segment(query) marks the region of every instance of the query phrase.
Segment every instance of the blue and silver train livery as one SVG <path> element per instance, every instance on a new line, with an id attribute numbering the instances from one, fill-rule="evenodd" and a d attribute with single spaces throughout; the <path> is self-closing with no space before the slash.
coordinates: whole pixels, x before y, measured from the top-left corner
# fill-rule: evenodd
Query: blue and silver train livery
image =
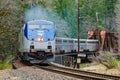
<path id="1" fill-rule="evenodd" d="M 20 46 L 19 48 L 20 54 L 22 58 L 23 59 L 29 61 L 33 63 L 37 60 L 37 64 L 38 63 L 48 60 L 53 60 L 54 55 L 53 54 L 54 50 L 51 48 L 54 48 L 51 44 L 55 38 L 56 31 L 55 30 L 55 24 L 53 22 L 45 20 L 35 20 L 27 22 L 21 30 L 19 36 L 19 40 Z"/>

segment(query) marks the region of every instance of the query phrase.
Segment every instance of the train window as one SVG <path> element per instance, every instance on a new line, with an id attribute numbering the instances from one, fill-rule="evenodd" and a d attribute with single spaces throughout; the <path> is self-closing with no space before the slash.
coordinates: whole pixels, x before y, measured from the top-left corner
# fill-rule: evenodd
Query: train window
<path id="1" fill-rule="evenodd" d="M 85 43 L 85 41 L 80 41 L 80 43 Z"/>
<path id="2" fill-rule="evenodd" d="M 86 42 L 89 43 L 93 43 L 91 44 L 95 43 L 99 43 L 97 42 L 93 42 L 95 41 L 91 42 Z"/>
<path id="3" fill-rule="evenodd" d="M 54 25 L 50 24 L 42 24 L 41 27 L 41 29 L 53 29 L 54 27 Z"/>
<path id="4" fill-rule="evenodd" d="M 86 42 L 89 43 L 94 43 L 92 42 Z"/>
<path id="5" fill-rule="evenodd" d="M 60 40 L 56 41 L 59 42 L 63 42 Z"/>
<path id="6" fill-rule="evenodd" d="M 56 38 L 56 43 L 61 43 L 63 41 L 61 40 L 57 40 Z"/>
<path id="7" fill-rule="evenodd" d="M 75 43 L 78 43 L 78 41 L 75 41 Z"/>
<path id="8" fill-rule="evenodd" d="M 40 28 L 39 25 L 28 25 L 29 27 L 27 28 L 32 29 L 39 29 Z"/>
<path id="9" fill-rule="evenodd" d="M 64 43 L 68 42 L 66 41 L 68 40 L 63 40 Z"/>
<path id="10" fill-rule="evenodd" d="M 69 43 L 73 43 L 74 42 L 70 40 Z"/>

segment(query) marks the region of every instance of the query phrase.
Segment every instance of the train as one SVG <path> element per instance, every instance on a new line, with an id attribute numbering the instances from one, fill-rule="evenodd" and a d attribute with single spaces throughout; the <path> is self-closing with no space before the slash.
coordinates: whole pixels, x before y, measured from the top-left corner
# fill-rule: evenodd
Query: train
<path id="1" fill-rule="evenodd" d="M 48 45 L 48 43 L 54 40 L 56 34 L 55 25 L 53 22 L 45 20 L 31 20 L 33 21 L 29 21 L 25 24 L 24 25 L 23 29 L 22 27 L 20 32 L 19 35 L 19 55 L 21 59 L 22 57 L 22 60 L 28 61 L 32 63 L 40 62 L 44 62 L 47 58 L 48 60 L 48 56 L 51 59 L 53 59 L 53 53 L 52 55 L 50 48 L 51 50 L 51 46 Z M 46 45 L 48 46 L 45 46 Z"/>
<path id="2" fill-rule="evenodd" d="M 55 46 L 55 51 L 54 52 L 55 54 L 68 53 L 77 53 L 78 51 L 78 39 L 70 38 L 55 37 L 55 40 L 52 42 L 55 43 L 51 46 Z M 90 39 L 80 39 L 80 43 L 79 41 L 80 45 L 80 50 L 81 54 L 83 52 L 94 52 L 98 51 L 98 40 Z"/>
<path id="3" fill-rule="evenodd" d="M 54 23 L 55 22 L 44 20 L 31 20 L 33 21 L 28 21 L 24 26 L 21 30 L 19 34 L 19 53 L 20 51 L 19 56 L 20 56 L 22 60 L 29 61 L 31 63 L 45 63 L 54 61 L 55 58 L 53 57 L 57 54 L 62 54 L 77 53 L 78 51 L 78 40 L 73 38 L 66 38 L 60 37 L 56 37 L 56 27 Z M 98 49 L 98 40 L 90 39 L 80 39 L 80 52 L 96 52 Z"/>

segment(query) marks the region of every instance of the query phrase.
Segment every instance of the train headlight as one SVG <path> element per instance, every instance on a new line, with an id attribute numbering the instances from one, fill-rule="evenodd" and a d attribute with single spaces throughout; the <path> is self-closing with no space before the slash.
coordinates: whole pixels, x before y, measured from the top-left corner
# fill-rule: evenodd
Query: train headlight
<path id="1" fill-rule="evenodd" d="M 38 38 L 38 42 L 39 40 L 40 42 L 44 40 L 43 38 Z"/>

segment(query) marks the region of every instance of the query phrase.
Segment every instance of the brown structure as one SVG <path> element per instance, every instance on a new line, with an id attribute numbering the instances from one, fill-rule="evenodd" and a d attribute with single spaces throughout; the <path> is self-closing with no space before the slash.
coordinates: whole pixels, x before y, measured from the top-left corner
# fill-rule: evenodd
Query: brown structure
<path id="1" fill-rule="evenodd" d="M 90 30 L 89 32 L 88 30 L 88 34 L 87 38 L 90 39 L 98 39 L 99 41 L 99 50 L 106 51 L 115 51 L 113 52 L 119 51 L 119 46 L 118 33 L 116 32 L 107 32 L 103 30 L 99 31 L 100 30 Z"/>

